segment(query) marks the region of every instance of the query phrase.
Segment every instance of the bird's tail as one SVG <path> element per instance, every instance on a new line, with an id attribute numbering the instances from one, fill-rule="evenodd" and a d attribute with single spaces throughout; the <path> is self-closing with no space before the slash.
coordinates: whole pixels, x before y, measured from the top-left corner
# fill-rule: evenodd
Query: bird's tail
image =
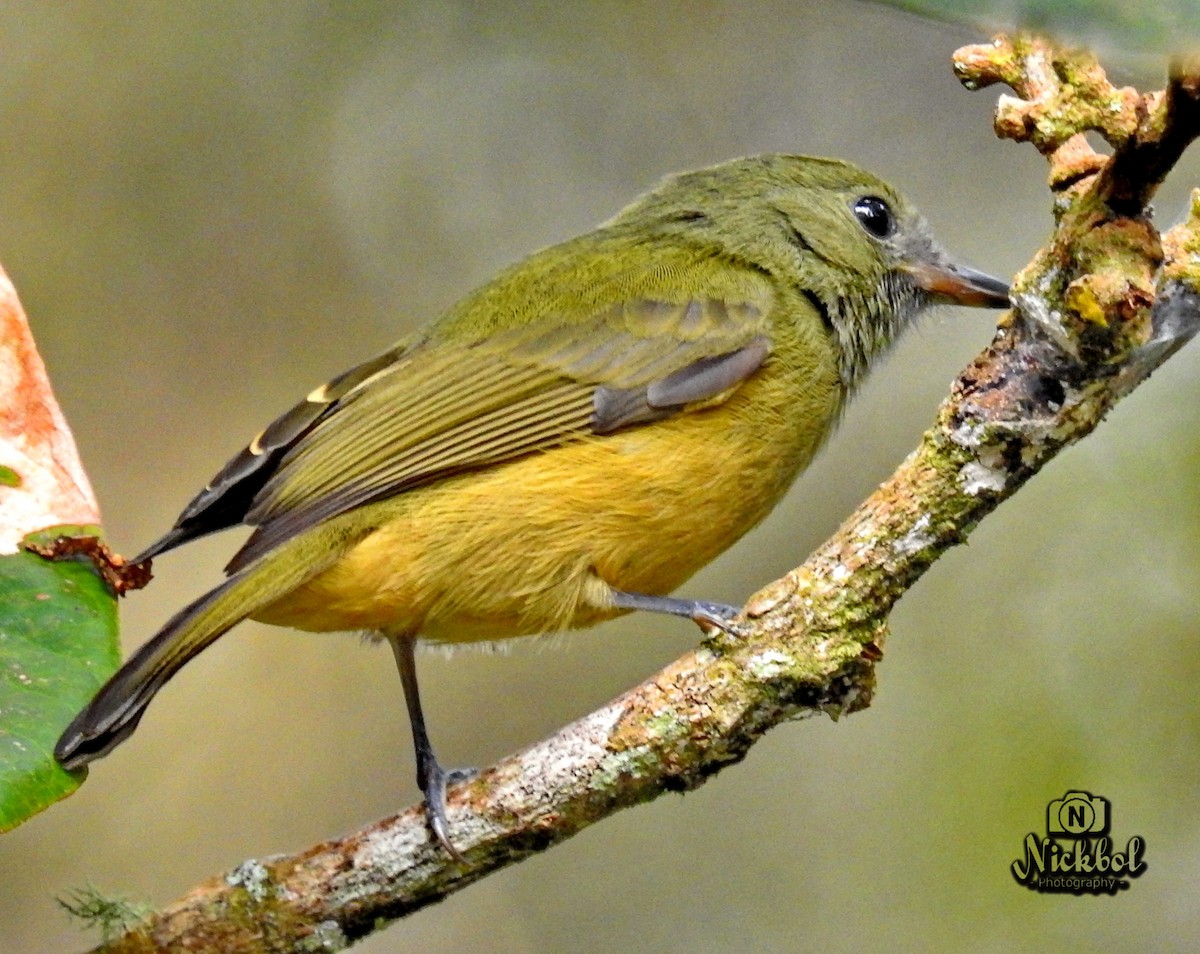
<path id="1" fill-rule="evenodd" d="M 107 682 L 60 737 L 54 755 L 63 767 L 71 771 L 107 754 L 132 733 L 155 694 L 182 666 L 238 623 L 307 581 L 336 560 L 340 550 L 327 551 L 314 561 L 304 552 L 307 534 L 258 559 L 176 614 L 155 636 L 137 650 Z"/>

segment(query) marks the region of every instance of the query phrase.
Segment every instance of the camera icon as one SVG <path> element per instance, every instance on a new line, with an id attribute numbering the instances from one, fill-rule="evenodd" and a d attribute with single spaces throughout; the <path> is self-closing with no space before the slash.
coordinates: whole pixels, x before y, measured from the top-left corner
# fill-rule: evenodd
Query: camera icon
<path id="1" fill-rule="evenodd" d="M 1049 835 L 1062 835 L 1073 837 L 1106 833 L 1109 825 L 1109 803 L 1107 799 L 1082 791 L 1068 791 L 1061 799 L 1050 802 L 1047 811 L 1047 831 Z"/>

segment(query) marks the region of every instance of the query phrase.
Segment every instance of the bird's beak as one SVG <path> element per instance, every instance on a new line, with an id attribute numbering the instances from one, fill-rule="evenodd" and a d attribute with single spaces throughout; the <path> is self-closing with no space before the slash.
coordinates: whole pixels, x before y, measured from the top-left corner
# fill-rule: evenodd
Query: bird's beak
<path id="1" fill-rule="evenodd" d="M 927 292 L 937 301 L 968 306 L 1000 308 L 1009 306 L 1009 284 L 979 271 L 947 262 L 918 262 L 904 266 L 917 286 Z"/>

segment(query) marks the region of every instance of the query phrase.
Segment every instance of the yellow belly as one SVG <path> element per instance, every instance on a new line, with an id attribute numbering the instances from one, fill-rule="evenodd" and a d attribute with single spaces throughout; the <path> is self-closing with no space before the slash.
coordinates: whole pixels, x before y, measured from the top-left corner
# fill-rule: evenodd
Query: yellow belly
<path id="1" fill-rule="evenodd" d="M 453 642 L 488 640 L 586 626 L 619 614 L 609 606 L 609 588 L 654 595 L 668 594 L 743 535 L 769 512 L 815 453 L 838 413 L 840 393 L 832 382 L 763 375 L 746 383 L 723 405 L 601 438 L 588 438 L 497 467 L 440 481 L 363 509 L 357 518 L 377 527 L 333 565 L 290 594 L 255 614 L 255 619 L 310 630 L 372 629 Z"/>

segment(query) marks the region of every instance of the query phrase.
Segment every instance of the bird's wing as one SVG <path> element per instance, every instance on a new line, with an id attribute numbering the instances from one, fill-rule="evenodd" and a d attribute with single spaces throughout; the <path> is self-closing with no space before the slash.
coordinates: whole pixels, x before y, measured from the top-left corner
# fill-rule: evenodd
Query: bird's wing
<path id="1" fill-rule="evenodd" d="M 137 556 L 132 562 L 139 563 L 191 540 L 242 523 L 259 490 L 263 488 L 288 450 L 347 395 L 400 360 L 409 348 L 401 344 L 350 369 L 316 389 L 265 428 L 240 452 L 232 458 L 183 510 L 170 531 Z"/>
<path id="2" fill-rule="evenodd" d="M 176 525 L 147 555 L 242 520 L 258 528 L 228 565 L 232 573 L 304 530 L 352 509 L 442 477 L 499 463 L 585 435 L 602 435 L 723 399 L 762 364 L 769 352 L 768 315 L 774 297 L 769 283 L 758 275 L 706 291 L 688 300 L 669 301 L 656 285 L 623 275 L 610 299 L 567 314 L 561 309 L 462 341 L 433 336 L 391 350 L 319 388 L 267 428 L 210 483 L 187 508 Z"/>
<path id="3" fill-rule="evenodd" d="M 637 298 L 612 305 L 590 319 L 567 324 L 550 321 L 507 331 L 471 345 L 415 346 L 336 403 L 289 448 L 255 498 L 244 520 L 259 527 L 230 565 L 231 571 L 245 565 L 285 540 L 331 517 L 445 476 L 495 464 L 587 434 L 602 434 L 665 417 L 723 396 L 756 371 L 769 354 L 765 301 L 759 303 L 705 298 L 674 304 Z"/>

